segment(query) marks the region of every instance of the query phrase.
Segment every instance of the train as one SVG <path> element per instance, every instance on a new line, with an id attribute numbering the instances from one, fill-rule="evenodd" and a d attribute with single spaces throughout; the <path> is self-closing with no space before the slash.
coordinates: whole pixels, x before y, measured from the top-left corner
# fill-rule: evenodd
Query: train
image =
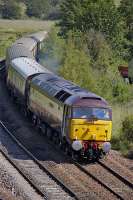
<path id="1" fill-rule="evenodd" d="M 70 154 L 75 159 L 80 158 L 84 158 L 88 160 L 95 160 L 99 159 L 105 155 L 108 154 L 111 148 L 112 120 L 112 111 L 107 101 L 101 97 L 80 87 L 72 82 L 56 75 L 45 67 L 40 65 L 38 62 L 38 53 L 44 45 L 44 42 L 48 35 L 48 32 L 39 32 L 41 33 L 32 34 L 17 40 L 12 46 L 7 49 L 6 58 L 6 83 L 11 95 L 13 96 L 25 111 L 26 115 L 31 118 L 35 126 L 39 127 L 40 130 L 48 136 L 48 138 L 61 146 L 62 150 Z M 51 131 L 46 127 L 51 127 Z"/>

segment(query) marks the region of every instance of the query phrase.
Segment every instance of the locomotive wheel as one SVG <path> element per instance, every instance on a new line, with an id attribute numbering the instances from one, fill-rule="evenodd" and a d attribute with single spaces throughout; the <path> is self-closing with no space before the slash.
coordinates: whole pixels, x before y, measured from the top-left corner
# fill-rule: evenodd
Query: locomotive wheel
<path id="1" fill-rule="evenodd" d="M 52 138 L 52 132 L 51 128 L 48 127 L 47 129 L 47 133 L 46 134 L 49 140 L 53 139 Z"/>
<path id="2" fill-rule="evenodd" d="M 59 139 L 59 147 L 62 151 L 63 149 L 63 144 L 62 140 Z"/>
<path id="3" fill-rule="evenodd" d="M 35 127 L 37 123 L 37 119 L 36 115 L 33 114 L 32 117 L 32 122 Z"/>
<path id="4" fill-rule="evenodd" d="M 37 131 L 41 132 L 41 121 L 37 116 L 36 123 L 36 127 Z"/>
<path id="5" fill-rule="evenodd" d="M 67 143 L 64 148 L 64 152 L 67 156 L 69 153 L 69 146 L 68 148 Z"/>
<path id="6" fill-rule="evenodd" d="M 23 106 L 21 106 L 21 110 L 22 114 L 26 117 L 28 117 L 28 113 L 25 107 L 24 109 Z"/>
<path id="7" fill-rule="evenodd" d="M 76 152 L 72 150 L 72 152 L 71 156 L 74 161 L 79 161 L 80 157 L 79 156 Z"/>
<path id="8" fill-rule="evenodd" d="M 59 148 L 60 146 L 60 140 L 57 136 L 56 143 L 56 144 Z"/>
<path id="9" fill-rule="evenodd" d="M 58 142 L 58 136 L 56 132 L 54 132 L 53 135 L 52 139 L 55 144 L 59 143 Z"/>
<path id="10" fill-rule="evenodd" d="M 46 136 L 47 128 L 46 124 L 42 123 L 41 126 L 41 133 Z"/>

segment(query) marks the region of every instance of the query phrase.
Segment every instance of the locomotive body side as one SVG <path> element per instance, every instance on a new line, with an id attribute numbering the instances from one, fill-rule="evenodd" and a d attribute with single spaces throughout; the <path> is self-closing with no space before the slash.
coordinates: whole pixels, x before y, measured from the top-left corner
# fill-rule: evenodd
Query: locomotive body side
<path id="1" fill-rule="evenodd" d="M 63 116 L 63 104 L 62 104 L 58 101 L 50 96 L 46 93 L 45 92 L 45 91 L 40 88 L 36 86 L 32 83 L 30 86 L 30 89 L 28 99 L 28 109 L 37 117 L 43 121 L 47 123 L 56 130 L 60 132 L 61 131 L 61 127 Z"/>

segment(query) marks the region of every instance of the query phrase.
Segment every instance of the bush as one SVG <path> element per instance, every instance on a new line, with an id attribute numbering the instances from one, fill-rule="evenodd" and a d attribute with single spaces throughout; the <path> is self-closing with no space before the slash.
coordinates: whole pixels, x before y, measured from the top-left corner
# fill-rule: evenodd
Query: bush
<path id="1" fill-rule="evenodd" d="M 126 117 L 122 123 L 122 130 L 120 136 L 120 148 L 122 152 L 125 156 L 127 156 L 131 158 L 133 158 L 133 115 L 129 115 L 131 116 Z"/>
<path id="2" fill-rule="evenodd" d="M 122 131 L 121 138 L 128 141 L 133 142 L 133 115 L 129 115 L 131 116 L 126 117 L 124 121 L 122 123 Z"/>

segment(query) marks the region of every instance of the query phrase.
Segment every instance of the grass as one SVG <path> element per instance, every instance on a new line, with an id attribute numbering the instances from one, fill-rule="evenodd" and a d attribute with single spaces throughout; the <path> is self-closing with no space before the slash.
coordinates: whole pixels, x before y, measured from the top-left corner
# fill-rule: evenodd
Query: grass
<path id="1" fill-rule="evenodd" d="M 6 49 L 18 38 L 25 34 L 30 33 L 37 32 L 43 30 L 49 31 L 52 26 L 55 23 L 51 21 L 29 20 L 6 20 L 0 19 L 0 57 L 4 57 L 5 55 Z"/>
<path id="2" fill-rule="evenodd" d="M 129 102 L 125 104 L 116 104 L 112 106 L 113 116 L 113 123 L 112 140 L 112 148 L 118 150 L 120 150 L 123 155 L 130 158 L 133 158 L 133 143 L 131 138 L 130 140 L 125 137 L 127 137 L 123 131 L 122 128 L 122 122 L 125 121 L 126 117 L 133 116 L 133 102 Z M 127 132 L 132 130 L 128 130 L 129 128 L 127 129 L 126 133 Z M 123 133 L 126 136 L 124 137 L 122 137 Z M 132 123 L 132 122 L 133 121 L 129 122 Z"/>
<path id="3" fill-rule="evenodd" d="M 120 131 L 120 130 L 122 127 L 122 122 L 125 118 L 126 117 L 133 114 L 133 102 L 129 102 L 131 103 L 122 104 L 118 103 L 120 104 L 115 104 L 112 106 L 112 110 L 113 116 L 112 115 L 113 121 L 113 136 L 118 135 Z"/>

